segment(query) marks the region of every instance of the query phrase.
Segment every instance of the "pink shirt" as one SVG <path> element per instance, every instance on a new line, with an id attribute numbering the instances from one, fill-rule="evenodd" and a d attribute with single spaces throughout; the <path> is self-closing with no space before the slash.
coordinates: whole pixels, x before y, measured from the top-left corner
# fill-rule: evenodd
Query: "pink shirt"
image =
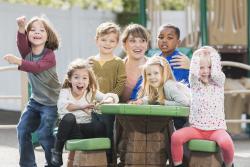
<path id="1" fill-rule="evenodd" d="M 190 69 L 190 74 L 189 78 L 191 91 L 191 102 L 189 120 L 190 126 L 203 130 L 209 130 L 226 129 L 225 117 L 224 110 L 224 88 L 225 76 L 221 69 L 220 58 L 218 54 L 211 54 L 211 78 L 208 84 L 204 84 L 199 80 L 200 58 L 199 56 L 192 57 Z"/>

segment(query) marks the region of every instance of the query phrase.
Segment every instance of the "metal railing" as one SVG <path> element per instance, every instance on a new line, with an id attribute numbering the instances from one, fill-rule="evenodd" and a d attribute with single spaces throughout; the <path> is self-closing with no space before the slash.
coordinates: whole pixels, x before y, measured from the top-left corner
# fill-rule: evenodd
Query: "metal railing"
<path id="1" fill-rule="evenodd" d="M 28 100 L 28 85 L 27 74 L 25 72 L 21 72 L 21 95 L 0 95 L 0 99 L 20 99 L 21 101 L 21 106 L 20 110 L 22 111 L 24 108 Z M 18 71 L 18 70 L 17 66 L 2 66 L 4 67 L 0 67 L 0 72 L 11 71 Z"/>
<path id="2" fill-rule="evenodd" d="M 250 65 L 248 65 L 243 63 L 228 61 L 223 61 L 221 62 L 222 66 L 229 66 L 239 68 L 250 71 Z M 227 90 L 223 92 L 225 93 L 223 94 L 242 94 L 246 95 L 250 94 L 250 90 Z M 226 122 L 229 123 L 250 123 L 250 119 L 227 119 Z"/>

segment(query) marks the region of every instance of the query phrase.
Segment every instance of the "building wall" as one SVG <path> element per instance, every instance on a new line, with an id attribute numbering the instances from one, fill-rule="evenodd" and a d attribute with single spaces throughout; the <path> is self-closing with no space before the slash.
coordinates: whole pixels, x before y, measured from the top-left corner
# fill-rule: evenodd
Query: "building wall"
<path id="1" fill-rule="evenodd" d="M 61 38 L 61 47 L 56 51 L 57 65 L 57 69 L 59 76 L 59 80 L 62 82 L 68 65 L 73 59 L 81 57 L 82 58 L 86 58 L 97 53 L 94 37 L 96 28 L 99 24 L 105 21 L 115 21 L 116 16 L 113 13 L 105 11 L 89 10 L 81 10 L 80 8 L 74 7 L 72 9 L 66 10 L 56 9 L 43 7 L 24 5 L 16 4 L 0 3 L 0 18 L 1 22 L 0 33 L 0 55 L 1 57 L 7 53 L 13 53 L 20 56 L 16 46 L 16 35 L 17 29 L 16 18 L 20 16 L 25 15 L 29 19 L 33 16 L 38 16 L 45 15 L 50 21 L 58 32 Z M 0 96 L 7 95 L 21 95 L 20 71 L 9 71 L 7 72 L 0 72 Z M 185 18 L 184 12 L 163 11 L 165 12 L 161 12 L 162 18 L 159 23 L 173 23 L 180 27 L 181 31 L 181 40 L 185 35 Z M 19 111 L 21 107 L 20 100 L 12 100 L 14 99 L 4 100 L 0 99 L 0 109 L 16 110 Z M 9 65 L 4 60 L 0 58 L 0 67 Z M 115 52 L 118 55 L 123 51 L 120 44 Z M 154 31 L 152 38 L 152 42 L 156 41 L 156 36 Z"/>
<path id="2" fill-rule="evenodd" d="M 96 27 L 101 23 L 105 21 L 115 21 L 115 15 L 110 12 L 99 11 L 93 10 L 83 10 L 75 7 L 69 10 L 64 10 L 41 7 L 24 5 L 14 4 L 0 3 L 0 18 L 1 22 L 0 35 L 0 55 L 1 57 L 7 53 L 13 53 L 20 56 L 16 46 L 16 35 L 17 29 L 16 18 L 20 16 L 25 15 L 29 19 L 33 16 L 38 16 L 45 15 L 50 21 L 58 32 L 61 38 L 61 47 L 56 51 L 57 65 L 57 69 L 59 76 L 60 81 L 62 81 L 68 65 L 70 61 L 76 58 L 86 58 L 97 53 L 97 50 L 95 46 L 95 41 L 94 39 Z M 0 72 L 0 96 L 7 95 L 20 95 L 21 91 L 20 84 L 20 72 L 16 71 L 10 71 L 8 72 Z M 0 100 L 0 109 L 20 110 L 20 100 Z M 0 59 L 0 67 L 8 65 L 3 59 Z"/>

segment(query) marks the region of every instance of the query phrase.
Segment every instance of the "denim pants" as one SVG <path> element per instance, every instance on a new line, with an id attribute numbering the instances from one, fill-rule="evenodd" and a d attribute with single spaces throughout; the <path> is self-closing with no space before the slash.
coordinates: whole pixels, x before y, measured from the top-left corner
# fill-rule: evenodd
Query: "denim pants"
<path id="1" fill-rule="evenodd" d="M 54 144 L 53 128 L 54 128 L 56 120 L 57 120 L 57 106 L 46 106 L 41 104 L 37 102 L 33 99 L 30 99 L 27 106 L 22 114 L 17 127 L 17 133 L 19 145 L 19 150 L 20 158 L 19 165 L 22 167 L 36 167 L 37 165 L 36 166 L 34 151 L 31 139 L 31 133 L 35 131 L 37 132 L 39 142 L 41 145 L 45 153 L 45 157 L 47 162 L 47 164 L 49 167 L 53 166 L 50 164 L 51 156 L 51 149 L 53 148 Z"/>

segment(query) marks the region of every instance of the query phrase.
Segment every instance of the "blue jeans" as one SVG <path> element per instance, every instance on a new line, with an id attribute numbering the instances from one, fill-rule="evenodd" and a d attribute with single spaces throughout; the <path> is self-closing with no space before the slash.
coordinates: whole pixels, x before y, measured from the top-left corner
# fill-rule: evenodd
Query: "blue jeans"
<path id="1" fill-rule="evenodd" d="M 17 133 L 19 144 L 19 148 L 20 158 L 19 165 L 22 167 L 36 167 L 37 165 L 36 166 L 34 151 L 31 139 L 31 133 L 35 131 L 37 132 L 39 142 L 44 150 L 45 152 L 45 156 L 48 166 L 53 166 L 50 164 L 51 156 L 51 149 L 53 148 L 54 144 L 53 128 L 54 128 L 56 120 L 57 120 L 57 106 L 46 106 L 41 104 L 37 102 L 33 99 L 30 99 L 27 106 L 26 106 L 25 110 L 22 114 L 17 127 Z"/>

